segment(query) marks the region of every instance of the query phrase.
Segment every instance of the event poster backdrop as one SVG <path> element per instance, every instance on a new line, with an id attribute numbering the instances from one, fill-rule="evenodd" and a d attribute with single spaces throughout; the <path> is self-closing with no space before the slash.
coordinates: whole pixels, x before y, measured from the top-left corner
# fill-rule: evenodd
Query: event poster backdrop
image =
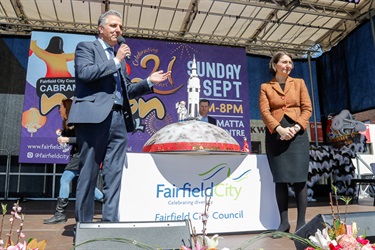
<path id="1" fill-rule="evenodd" d="M 191 71 L 193 59 L 195 57 L 201 86 L 200 91 L 200 98 L 210 99 L 211 105 L 209 114 L 217 119 L 218 126 L 224 129 L 234 137 L 242 148 L 245 136 L 250 143 L 250 126 L 246 56 L 245 49 L 221 46 L 183 43 L 168 41 L 127 38 L 126 41 L 132 51 L 131 60 L 127 61 L 127 68 L 130 78 L 134 84 L 157 70 L 172 71 L 171 76 L 164 82 L 154 86 L 154 93 L 131 100 L 132 110 L 136 125 L 136 130 L 129 134 L 128 152 L 142 152 L 142 148 L 146 141 L 156 132 L 165 126 L 178 121 L 176 105 L 179 101 L 188 101 L 187 85 Z M 23 163 L 66 163 L 69 159 L 69 152 L 63 152 L 63 148 L 57 142 L 56 130 L 62 127 L 62 122 L 59 112 L 59 106 L 63 98 L 73 98 L 75 86 L 74 71 L 74 53 L 76 45 L 81 41 L 93 41 L 96 36 L 45 32 L 33 32 L 31 37 L 22 122 L 22 128 L 19 161 Z"/>

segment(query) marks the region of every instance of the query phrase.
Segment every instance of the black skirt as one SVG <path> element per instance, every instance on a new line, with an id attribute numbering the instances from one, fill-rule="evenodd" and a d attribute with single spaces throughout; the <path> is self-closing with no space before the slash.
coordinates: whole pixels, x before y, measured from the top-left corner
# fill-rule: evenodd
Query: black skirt
<path id="1" fill-rule="evenodd" d="M 267 128 L 266 131 L 266 154 L 273 177 L 273 181 L 279 183 L 291 183 L 306 182 L 308 177 L 309 157 L 310 159 L 309 150 L 310 147 L 307 132 L 301 129 L 297 135 L 292 139 L 287 141 L 283 140 L 280 140 L 280 135 L 276 133 L 271 134 Z M 294 126 L 295 122 L 285 115 L 280 124 L 284 127 Z"/>
<path id="2" fill-rule="evenodd" d="M 70 170 L 75 171 L 80 170 L 79 165 L 80 160 L 79 155 L 79 153 L 74 153 L 76 154 L 71 155 L 69 163 L 67 164 L 64 170 Z"/>

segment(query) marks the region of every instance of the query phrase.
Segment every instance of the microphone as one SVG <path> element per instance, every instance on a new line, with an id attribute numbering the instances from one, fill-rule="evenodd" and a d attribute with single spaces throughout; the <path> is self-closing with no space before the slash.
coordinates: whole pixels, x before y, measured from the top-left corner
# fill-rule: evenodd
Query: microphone
<path id="1" fill-rule="evenodd" d="M 121 46 L 123 44 L 125 44 L 125 40 L 123 36 L 118 36 L 117 39 L 117 43 Z M 130 60 L 130 54 L 129 53 L 124 56 L 127 58 L 125 59 Z"/>

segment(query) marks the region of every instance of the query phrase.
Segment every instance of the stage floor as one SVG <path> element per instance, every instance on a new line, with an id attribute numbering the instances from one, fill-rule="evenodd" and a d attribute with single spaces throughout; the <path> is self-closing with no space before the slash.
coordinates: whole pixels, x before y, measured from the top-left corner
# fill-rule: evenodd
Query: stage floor
<path id="1" fill-rule="evenodd" d="M 65 224 L 45 225 L 42 222 L 43 219 L 51 217 L 54 212 L 56 201 L 43 201 L 30 200 L 26 201 L 20 201 L 20 204 L 23 209 L 22 211 L 25 215 L 25 219 L 23 232 L 25 233 L 27 239 L 32 237 L 40 240 L 47 239 L 47 249 L 56 250 L 66 250 L 73 249 L 73 228 L 75 224 L 74 215 L 74 201 L 70 201 L 67 211 L 69 219 Z M 245 249 L 261 249 L 265 250 L 278 249 L 295 249 L 293 241 L 286 238 L 277 239 L 263 238 Z M 259 234 L 235 234 L 233 235 L 222 235 L 223 239 L 219 241 L 219 249 L 226 247 L 232 250 L 247 240 Z M 319 214 L 331 214 L 331 209 L 328 200 L 318 200 L 315 202 L 309 202 L 306 217 L 307 222 Z M 366 212 L 370 211 L 375 212 L 375 206 L 373 206 L 373 198 L 361 198 L 357 204 L 352 204 L 348 206 L 348 213 L 355 212 Z M 291 232 L 295 232 L 296 214 L 297 210 L 292 202 L 289 213 L 291 228 Z M 4 236 L 9 231 L 9 211 L 4 222 L 2 237 L 5 242 Z M 96 209 L 95 221 L 101 221 L 101 206 L 97 202 Z M 14 200 L 6 201 L 2 200 L 1 203 L 8 204 L 8 210 L 13 206 Z M 345 206 L 340 204 L 340 212 L 342 215 L 345 211 Z"/>

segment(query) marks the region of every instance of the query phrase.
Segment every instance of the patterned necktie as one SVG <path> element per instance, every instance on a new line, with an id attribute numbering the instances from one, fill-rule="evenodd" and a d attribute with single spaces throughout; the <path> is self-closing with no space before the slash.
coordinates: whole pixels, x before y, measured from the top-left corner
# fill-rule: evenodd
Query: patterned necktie
<path id="1" fill-rule="evenodd" d="M 123 105 L 122 89 L 121 84 L 120 73 L 118 70 L 114 75 L 116 81 L 115 100 L 115 104 Z M 107 50 L 109 53 L 109 58 L 112 59 L 116 56 L 114 56 L 114 51 L 112 47 L 108 47 Z"/>

